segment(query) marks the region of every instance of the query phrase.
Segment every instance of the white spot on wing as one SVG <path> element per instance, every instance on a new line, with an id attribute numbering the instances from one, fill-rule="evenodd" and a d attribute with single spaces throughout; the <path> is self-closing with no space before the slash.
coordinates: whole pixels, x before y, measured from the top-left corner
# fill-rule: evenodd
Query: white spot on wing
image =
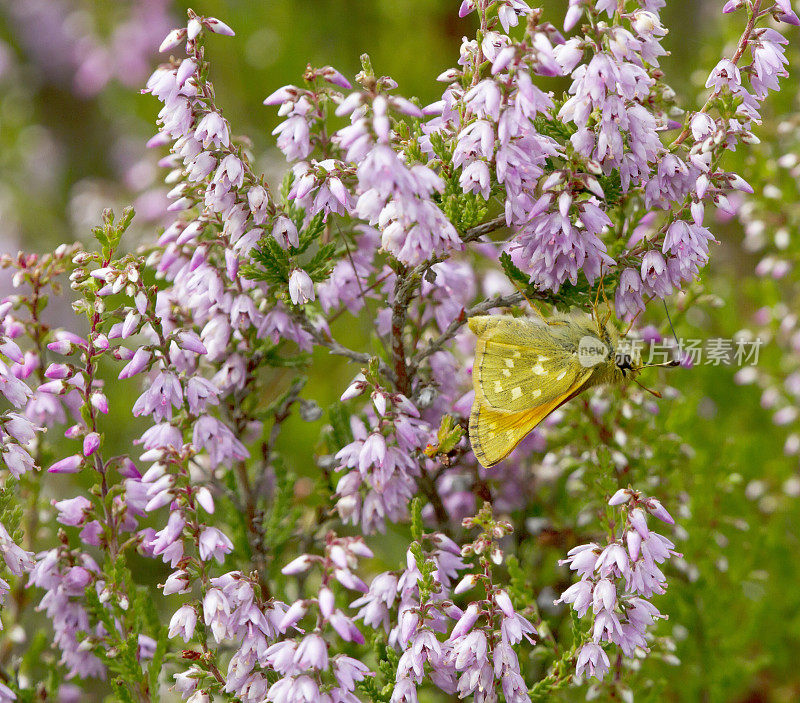
<path id="1" fill-rule="evenodd" d="M 516 387 L 512 389 L 511 394 L 513 400 L 515 400 L 521 397 L 522 395 L 522 391 L 520 387 Z"/>

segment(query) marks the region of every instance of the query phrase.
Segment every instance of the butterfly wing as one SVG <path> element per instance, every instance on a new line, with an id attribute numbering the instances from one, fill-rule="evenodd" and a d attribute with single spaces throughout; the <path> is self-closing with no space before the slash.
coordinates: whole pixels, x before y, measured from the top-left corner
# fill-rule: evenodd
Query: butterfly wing
<path id="1" fill-rule="evenodd" d="M 473 381 L 477 400 L 493 409 L 513 413 L 521 413 L 534 407 L 549 406 L 554 400 L 563 398 L 578 381 L 584 382 L 592 372 L 580 364 L 577 353 L 577 340 L 571 340 L 568 335 L 568 328 L 561 325 L 554 327 L 526 318 L 515 318 L 508 316 L 482 316 L 470 319 L 470 328 L 478 335 L 473 370 Z"/>
<path id="2" fill-rule="evenodd" d="M 477 395 L 472 407 L 469 426 L 469 435 L 474 454 L 480 463 L 487 468 L 496 464 L 510 454 L 523 438 L 528 434 L 543 420 L 561 405 L 581 392 L 590 375 L 590 371 L 586 370 L 563 395 L 555 398 L 546 403 L 518 412 L 506 412 L 495 409 L 482 402 Z"/>

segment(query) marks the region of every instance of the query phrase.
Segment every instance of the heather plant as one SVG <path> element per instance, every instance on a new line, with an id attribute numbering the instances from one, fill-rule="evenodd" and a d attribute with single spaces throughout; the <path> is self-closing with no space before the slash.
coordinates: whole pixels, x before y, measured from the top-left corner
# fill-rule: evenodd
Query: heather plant
<path id="1" fill-rule="evenodd" d="M 106 210 L 92 231 L 93 245 L 63 244 L 50 253 L 1 256 L 14 290 L 0 301 L 0 443 L 4 484 L 0 491 L 1 619 L 7 636 L 0 652 L 0 700 L 167 700 L 299 703 L 617 699 L 655 699 L 680 692 L 693 665 L 677 656 L 703 615 L 696 584 L 714 577 L 705 552 L 729 541 L 718 522 L 745 520 L 720 506 L 739 480 L 705 471 L 695 447 L 674 430 L 695 411 L 662 374 L 646 379 L 661 389 L 661 401 L 637 386 L 593 390 L 559 409 L 498 466 L 483 468 L 471 453 L 466 424 L 472 402 L 470 317 L 504 311 L 535 316 L 533 308 L 592 311 L 608 297 L 609 313 L 642 342 L 658 342 L 667 326 L 662 301 L 676 301 L 678 324 L 715 305 L 712 248 L 732 215 L 744 221 L 748 250 L 770 247 L 757 272 L 786 281 L 797 208 L 770 209 L 776 171 L 796 179 L 797 155 L 771 153 L 761 111 L 787 71 L 785 31 L 800 23 L 788 1 L 732 0 L 723 6 L 740 32 L 729 53 L 711 63 L 699 103 L 681 106 L 659 64 L 667 31 L 659 19 L 660 0 L 569 2 L 565 17 L 551 17 L 519 0 L 464 0 L 457 14 L 479 26 L 440 76 L 441 99 L 427 106 L 400 91 L 364 54 L 357 76 L 310 64 L 297 84 L 280 87 L 263 100 L 282 120 L 272 133 L 288 164 L 279 183 L 259 172 L 247 138 L 236 133 L 214 91 L 214 46 L 235 31 L 221 20 L 193 13 L 161 42 L 164 59 L 143 88 L 159 105 L 157 132 L 147 144 L 158 152 L 169 192 L 159 231 L 136 225 L 134 209 Z M 745 356 L 737 380 L 760 383 L 777 425 L 796 424 L 798 334 L 790 282 L 757 315 L 760 333 L 791 347 L 769 373 Z M 684 364 L 672 374 L 692 374 L 691 352 L 674 345 L 669 353 Z M 783 119 L 775 133 L 797 139 L 797 116 Z M 785 439 L 788 456 L 800 452 L 796 430 Z M 724 680 L 708 700 L 728 699 Z M 796 476 L 784 494 L 800 495 Z"/>

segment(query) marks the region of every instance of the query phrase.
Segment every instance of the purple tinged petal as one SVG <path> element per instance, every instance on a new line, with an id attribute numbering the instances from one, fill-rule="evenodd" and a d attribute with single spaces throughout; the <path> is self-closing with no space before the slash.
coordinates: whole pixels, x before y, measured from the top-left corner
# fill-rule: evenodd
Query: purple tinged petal
<path id="1" fill-rule="evenodd" d="M 100 445 L 100 435 L 96 432 L 91 432 L 84 437 L 83 446 L 83 452 L 86 457 L 90 456 L 97 450 Z"/>
<path id="2" fill-rule="evenodd" d="M 318 599 L 320 611 L 324 618 L 329 619 L 334 611 L 335 603 L 333 591 L 327 587 L 323 586 L 319 592 Z"/>
<path id="3" fill-rule="evenodd" d="M 147 365 L 150 359 L 150 352 L 143 348 L 139 348 L 134 354 L 130 362 L 123 368 L 118 377 L 121 380 L 133 377 L 143 371 Z"/>
<path id="4" fill-rule="evenodd" d="M 307 571 L 308 569 L 315 560 L 315 558 L 310 555 L 305 554 L 298 557 L 293 560 L 281 569 L 281 573 L 285 575 L 296 575 Z"/>
<path id="5" fill-rule="evenodd" d="M 226 36 L 235 36 L 234 32 L 227 24 L 216 18 L 212 17 L 207 17 L 203 22 L 210 31 L 214 33 Z"/>
<path id="6" fill-rule="evenodd" d="M 73 349 L 72 343 L 66 339 L 59 339 L 59 340 L 52 342 L 47 345 L 47 348 L 55 353 L 62 355 L 67 355 L 71 353 Z"/>
<path id="7" fill-rule="evenodd" d="M 212 495 L 210 491 L 207 487 L 203 486 L 196 491 L 195 497 L 198 503 L 208 514 L 213 514 L 215 511 L 215 507 Z"/>
<path id="8" fill-rule="evenodd" d="M 629 518 L 630 522 L 633 528 L 640 534 L 643 539 L 646 539 L 649 535 L 649 530 L 647 526 L 646 516 L 641 508 L 636 508 L 630 511 Z"/>
<path id="9" fill-rule="evenodd" d="M 77 473 L 79 470 L 83 461 L 84 457 L 79 454 L 75 454 L 60 460 L 53 464 L 47 471 L 51 473 Z"/>
<path id="10" fill-rule="evenodd" d="M 620 505 L 629 501 L 631 497 L 631 492 L 627 489 L 619 489 L 611 498 L 608 502 L 608 505 L 613 506 Z"/>
<path id="11" fill-rule="evenodd" d="M 722 12 L 727 14 L 741 8 L 744 4 L 744 0 L 728 0 L 723 7 Z"/>
<path id="12" fill-rule="evenodd" d="M 653 498 L 649 498 L 645 504 L 646 509 L 653 515 L 660 520 L 668 524 L 672 525 L 676 524 L 673 518 L 657 499 Z"/>
<path id="13" fill-rule="evenodd" d="M 187 27 L 187 36 L 188 40 L 192 41 L 197 38 L 200 34 L 202 30 L 202 26 L 200 20 L 193 18 L 188 21 Z"/>
<path id="14" fill-rule="evenodd" d="M 12 339 L 6 339 L 0 346 L 0 352 L 13 361 L 20 364 L 24 362 L 24 356 L 18 345 Z"/>
<path id="15" fill-rule="evenodd" d="M 346 90 L 352 90 L 352 86 L 349 81 L 345 78 L 343 74 L 336 69 L 330 66 L 324 66 L 321 72 L 325 80 Z"/>
<path id="16" fill-rule="evenodd" d="M 194 352 L 198 354 L 207 354 L 208 352 L 206 348 L 202 343 L 199 337 L 196 333 L 189 331 L 179 333 L 178 337 L 180 342 L 180 347 L 185 350 Z"/>
<path id="17" fill-rule="evenodd" d="M 162 53 L 166 52 L 178 46 L 186 35 L 186 28 L 179 28 L 171 30 L 159 47 L 159 52 Z"/>
<path id="18" fill-rule="evenodd" d="M 353 380 L 340 398 L 340 401 L 343 402 L 359 396 L 363 393 L 366 387 L 366 380 L 364 374 L 359 373 Z"/>
<path id="19" fill-rule="evenodd" d="M 450 639 L 451 641 L 466 634 L 472 629 L 480 614 L 477 604 L 471 603 L 455 625 L 450 635 Z"/>
<path id="20" fill-rule="evenodd" d="M 285 632 L 290 627 L 292 627 L 298 623 L 305 615 L 307 611 L 307 607 L 304 601 L 296 601 L 287 611 L 278 624 L 278 628 L 281 632 Z"/>
<path id="21" fill-rule="evenodd" d="M 478 580 L 477 576 L 474 574 L 469 574 L 464 577 L 461 580 L 456 586 L 453 591 L 454 594 L 458 595 L 465 592 L 469 590 L 475 586 Z"/>
<path id="22" fill-rule="evenodd" d="M 511 618 L 515 616 L 515 610 L 506 591 L 501 589 L 494 593 L 494 600 L 497 605 L 502 611 L 506 617 Z"/>
<path id="23" fill-rule="evenodd" d="M 466 16 L 475 10 L 474 0 L 463 0 L 460 6 L 458 14 L 459 17 L 462 18 Z"/>
<path id="24" fill-rule="evenodd" d="M 640 533 L 635 530 L 629 530 L 626 534 L 626 542 L 631 560 L 635 562 L 639 557 L 642 540 Z"/>

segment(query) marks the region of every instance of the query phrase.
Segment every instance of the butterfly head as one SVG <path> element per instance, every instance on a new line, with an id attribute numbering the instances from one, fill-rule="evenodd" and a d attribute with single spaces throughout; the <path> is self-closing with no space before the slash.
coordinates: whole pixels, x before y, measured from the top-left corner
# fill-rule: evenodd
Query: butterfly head
<path id="1" fill-rule="evenodd" d="M 623 352 L 615 356 L 615 364 L 624 379 L 629 375 L 634 376 L 639 373 L 641 366 L 640 364 L 636 364 L 635 361 L 630 354 Z"/>

